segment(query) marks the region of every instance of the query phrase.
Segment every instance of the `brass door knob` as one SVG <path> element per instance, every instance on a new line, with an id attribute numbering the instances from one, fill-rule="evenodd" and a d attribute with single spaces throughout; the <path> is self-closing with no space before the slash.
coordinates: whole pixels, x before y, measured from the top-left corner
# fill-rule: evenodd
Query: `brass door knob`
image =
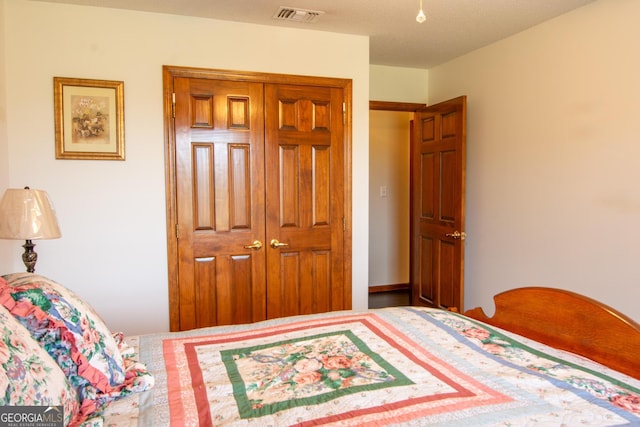
<path id="1" fill-rule="evenodd" d="M 261 249 L 263 245 L 261 241 L 257 240 L 254 240 L 252 244 L 248 245 L 245 245 L 244 248 L 248 249 L 252 249 L 257 250 Z"/>
<path id="2" fill-rule="evenodd" d="M 279 249 L 277 248 L 289 246 L 289 244 L 280 242 L 276 239 L 272 239 L 270 242 L 270 246 L 274 249 Z"/>
<path id="3" fill-rule="evenodd" d="M 456 230 L 453 233 L 449 233 L 445 234 L 446 237 L 450 237 L 454 239 L 455 240 L 459 239 L 461 240 L 465 240 L 466 236 L 466 233 L 462 232 L 460 232 Z"/>

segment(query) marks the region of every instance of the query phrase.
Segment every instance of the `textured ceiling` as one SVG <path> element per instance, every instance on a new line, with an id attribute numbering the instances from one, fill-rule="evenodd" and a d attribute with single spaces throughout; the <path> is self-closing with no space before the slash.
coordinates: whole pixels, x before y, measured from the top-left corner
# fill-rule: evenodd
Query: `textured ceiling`
<path id="1" fill-rule="evenodd" d="M 420 68 L 429 68 L 524 30 L 544 21 L 590 3 L 595 0 L 423 0 L 423 8 L 427 18 L 422 25 L 415 20 L 421 0 L 37 0 L 55 3 L 64 3 L 193 16 L 258 24 L 291 27 L 351 34 L 366 35 L 370 37 L 370 64 Z M 273 19 L 280 6 L 324 12 L 315 23 L 292 22 Z"/>

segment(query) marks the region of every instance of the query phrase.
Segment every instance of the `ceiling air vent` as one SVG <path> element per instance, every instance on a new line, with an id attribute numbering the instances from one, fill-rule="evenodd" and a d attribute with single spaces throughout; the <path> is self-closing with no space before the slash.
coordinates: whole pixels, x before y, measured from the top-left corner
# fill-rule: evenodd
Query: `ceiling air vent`
<path id="1" fill-rule="evenodd" d="M 277 12 L 273 15 L 273 19 L 287 21 L 309 23 L 313 23 L 317 21 L 321 15 L 326 12 L 294 8 L 281 6 Z"/>

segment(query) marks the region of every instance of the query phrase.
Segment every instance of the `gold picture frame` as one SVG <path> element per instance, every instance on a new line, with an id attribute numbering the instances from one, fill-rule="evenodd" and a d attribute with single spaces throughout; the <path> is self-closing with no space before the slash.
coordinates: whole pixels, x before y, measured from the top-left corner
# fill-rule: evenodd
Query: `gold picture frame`
<path id="1" fill-rule="evenodd" d="M 124 82 L 118 81 L 54 77 L 55 142 L 56 146 L 56 159 L 117 160 L 125 160 L 124 131 Z"/>

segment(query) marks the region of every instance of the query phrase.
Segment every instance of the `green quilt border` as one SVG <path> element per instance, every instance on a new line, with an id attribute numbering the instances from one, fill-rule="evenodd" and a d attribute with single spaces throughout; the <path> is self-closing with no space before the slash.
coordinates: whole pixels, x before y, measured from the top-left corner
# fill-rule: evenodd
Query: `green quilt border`
<path id="1" fill-rule="evenodd" d="M 234 396 L 241 419 L 255 418 L 276 413 L 283 410 L 295 407 L 324 403 L 340 397 L 365 391 L 376 390 L 391 387 L 405 386 L 414 384 L 409 378 L 378 354 L 374 352 L 359 338 L 350 330 L 342 330 L 279 341 L 272 343 L 226 350 L 222 350 L 220 354 L 233 388 Z M 325 393 L 310 397 L 289 400 L 271 404 L 257 405 L 248 399 L 244 382 L 235 364 L 234 355 L 245 354 L 268 348 L 296 342 L 316 339 L 335 335 L 344 335 L 355 344 L 360 351 L 367 355 L 390 375 L 394 377 L 394 381 L 374 384 L 354 386 Z"/>

